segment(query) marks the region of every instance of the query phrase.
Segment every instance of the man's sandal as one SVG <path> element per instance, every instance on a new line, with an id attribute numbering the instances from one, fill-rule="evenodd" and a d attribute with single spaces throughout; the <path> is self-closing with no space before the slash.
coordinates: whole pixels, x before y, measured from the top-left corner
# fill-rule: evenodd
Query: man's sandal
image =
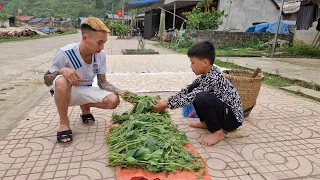
<path id="1" fill-rule="evenodd" d="M 65 130 L 67 131 L 57 132 L 57 142 L 62 145 L 68 145 L 72 143 L 73 139 L 72 131 L 70 130 Z M 63 141 L 63 140 L 67 140 L 68 141 Z M 68 140 L 69 139 L 71 140 Z"/>
<path id="2" fill-rule="evenodd" d="M 95 120 L 95 119 L 91 113 L 90 114 L 84 115 L 83 114 L 81 115 L 80 116 L 83 122 L 83 124 L 87 125 L 91 125 L 94 124 Z"/>

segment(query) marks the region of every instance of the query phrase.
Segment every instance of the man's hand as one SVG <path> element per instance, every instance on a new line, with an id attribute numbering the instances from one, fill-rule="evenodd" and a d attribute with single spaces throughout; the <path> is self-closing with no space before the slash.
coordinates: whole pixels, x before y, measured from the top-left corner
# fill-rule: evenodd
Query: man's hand
<path id="1" fill-rule="evenodd" d="M 161 112 L 162 111 L 168 108 L 168 101 L 167 99 L 165 100 L 160 100 L 162 101 L 155 100 L 156 104 L 157 103 L 153 108 L 151 111 L 155 113 Z"/>
<path id="2" fill-rule="evenodd" d="M 130 93 L 132 95 L 136 96 L 137 94 L 127 90 L 122 90 L 117 93 L 119 96 L 123 97 L 125 93 Z"/>
<path id="3" fill-rule="evenodd" d="M 137 94 L 130 91 L 125 90 L 125 91 L 122 90 L 117 93 L 120 97 L 123 97 L 121 98 L 128 102 L 133 104 L 134 102 L 129 98 L 125 98 L 124 95 L 126 93 L 128 93 L 134 96 L 138 95 Z"/>
<path id="4" fill-rule="evenodd" d="M 82 81 L 83 80 L 82 77 L 79 72 L 73 69 L 69 68 L 61 68 L 59 72 L 66 78 L 71 85 L 75 86 L 79 86 L 79 81 Z"/>

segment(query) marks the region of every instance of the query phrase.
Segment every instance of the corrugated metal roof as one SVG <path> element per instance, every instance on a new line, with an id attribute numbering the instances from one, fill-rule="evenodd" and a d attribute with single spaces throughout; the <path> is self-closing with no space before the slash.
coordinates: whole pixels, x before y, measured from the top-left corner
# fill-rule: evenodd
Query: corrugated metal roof
<path id="1" fill-rule="evenodd" d="M 160 0 L 137 0 L 139 1 L 134 1 L 128 2 L 128 5 L 141 5 L 151 3 L 157 2 Z"/>
<path id="2" fill-rule="evenodd" d="M 16 18 L 22 21 L 28 21 L 34 18 L 34 16 L 16 16 Z"/>
<path id="3" fill-rule="evenodd" d="M 44 18 L 34 18 L 30 21 L 34 23 L 42 21 Z"/>

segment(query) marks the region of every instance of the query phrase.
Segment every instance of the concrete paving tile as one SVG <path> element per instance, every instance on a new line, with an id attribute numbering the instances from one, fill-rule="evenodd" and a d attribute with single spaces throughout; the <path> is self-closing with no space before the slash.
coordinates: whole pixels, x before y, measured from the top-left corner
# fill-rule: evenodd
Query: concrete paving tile
<path id="1" fill-rule="evenodd" d="M 42 175 L 41 179 L 49 179 L 54 177 L 55 172 L 53 171 L 51 172 L 44 172 Z"/>
<path id="2" fill-rule="evenodd" d="M 15 178 L 15 176 L 10 176 L 12 177 L 3 177 L 2 180 L 14 180 Z M 23 176 L 23 178 L 25 177 L 27 176 Z"/>
<path id="3" fill-rule="evenodd" d="M 208 169 L 212 179 L 252 179 L 256 180 L 265 179 L 288 179 L 292 178 L 301 179 L 313 178 L 320 175 L 320 171 L 315 166 L 314 160 L 320 156 L 320 115 L 320 103 L 288 94 L 282 91 L 269 87 L 263 86 L 255 107 L 249 117 L 246 118 L 243 128 L 252 134 L 248 137 L 233 139 L 225 139 L 215 146 L 207 147 L 200 144 L 201 138 L 206 135 L 208 131 L 191 128 L 187 125 L 192 119 L 182 117 L 181 109 L 170 110 L 174 123 L 185 132 L 190 141 L 207 163 Z M 0 177 L 9 172 L 9 176 L 4 178 L 17 178 L 19 177 L 45 179 L 114 179 L 115 175 L 114 169 L 107 166 L 107 157 L 108 153 L 104 135 L 106 124 L 111 118 L 113 112 L 119 113 L 128 110 L 131 106 L 122 101 L 120 106 L 114 111 L 107 111 L 96 109 L 91 110 L 98 121 L 95 125 L 88 127 L 83 126 L 79 117 L 80 111 L 79 107 L 69 108 L 71 127 L 74 133 L 74 143 L 66 148 L 56 144 L 56 131 L 58 127 L 58 115 L 52 98 L 48 97 L 44 102 L 31 110 L 27 116 L 21 119 L 20 123 L 0 142 Z M 123 56 L 116 57 L 108 56 L 108 79 L 122 88 L 138 91 L 149 91 L 167 98 L 176 92 L 158 92 L 162 90 L 178 90 L 190 82 L 194 77 L 189 68 L 189 61 L 186 56 L 176 55 L 153 57 L 147 60 L 142 56 L 132 56 L 130 60 Z M 164 69 L 168 71 L 176 74 L 164 73 Z M 172 76 L 180 81 L 171 80 Z M 18 177 L 13 173 L 18 170 Z M 161 83 L 156 83 L 155 80 L 161 80 Z"/>
<path id="4" fill-rule="evenodd" d="M 78 169 L 69 169 L 67 175 L 70 176 L 75 176 L 79 174 L 80 170 Z"/>
<path id="5" fill-rule="evenodd" d="M 35 174 L 30 174 L 28 178 L 28 180 L 36 180 L 40 179 L 41 173 L 33 173 Z"/>

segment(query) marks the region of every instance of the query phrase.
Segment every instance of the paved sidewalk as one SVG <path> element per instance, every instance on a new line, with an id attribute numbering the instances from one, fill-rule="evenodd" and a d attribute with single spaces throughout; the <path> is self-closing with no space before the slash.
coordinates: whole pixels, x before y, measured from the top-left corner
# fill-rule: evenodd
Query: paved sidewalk
<path id="1" fill-rule="evenodd" d="M 261 67 L 263 71 L 268 73 L 280 75 L 284 77 L 301 80 L 303 81 L 316 83 L 320 85 L 320 59 L 294 58 L 262 58 L 256 57 L 252 58 L 246 57 L 217 57 L 224 61 L 230 62 L 240 66 L 247 67 L 252 69 L 256 69 L 257 67 Z"/>
<path id="2" fill-rule="evenodd" d="M 258 99 L 257 105 L 241 127 L 252 134 L 248 137 L 233 139 L 227 139 L 210 148 L 200 145 L 201 140 L 208 132 L 204 130 L 195 129 L 188 126 L 188 122 L 197 120 L 182 117 L 181 109 L 170 110 L 172 117 L 179 130 L 184 131 L 192 144 L 206 161 L 212 180 L 250 180 L 299 179 L 315 180 L 320 178 L 320 103 L 272 88 L 267 86 L 263 86 Z M 115 169 L 107 166 L 108 146 L 105 141 L 105 133 L 106 125 L 111 119 L 112 113 L 121 113 L 131 108 L 130 104 L 122 102 L 116 110 L 108 110 L 92 109 L 97 121 L 93 126 L 83 126 L 79 117 L 80 107 L 70 107 L 69 112 L 74 138 L 73 144 L 65 148 L 56 143 L 56 132 L 59 127 L 59 117 L 53 99 L 47 94 L 44 101 L 37 105 L 24 117 L 16 119 L 19 123 L 0 142 L 0 179 L 6 180 L 11 179 L 55 179 L 60 180 L 104 179 L 109 180 L 116 179 Z M 122 88 L 154 95 L 158 94 L 164 98 L 171 95 L 192 81 L 195 77 L 190 68 L 190 61 L 185 55 L 171 54 L 166 51 L 161 55 L 135 56 L 107 55 L 107 63 L 108 69 L 107 78 L 114 84 Z M 121 40 L 117 43 L 130 40 Z"/>
<path id="3" fill-rule="evenodd" d="M 191 128 L 186 124 L 196 119 L 190 119 L 182 117 L 180 108 L 170 112 L 179 130 L 185 131 L 187 136 L 207 163 L 212 179 L 220 179 L 229 180 L 242 179 L 247 180 L 252 179 L 256 180 L 265 179 L 269 180 L 276 179 L 320 179 L 320 103 L 293 95 L 280 90 L 264 86 L 261 91 L 257 104 L 252 113 L 246 120 L 242 128 L 252 134 L 247 138 L 227 139 L 212 147 L 205 147 L 199 143 L 208 131 Z M 70 147 L 62 147 L 55 143 L 59 117 L 51 97 L 48 96 L 46 100 L 34 108 L 0 143 L 0 178 L 5 179 L 103 179 L 115 179 L 115 172 L 113 168 L 107 166 L 108 147 L 105 141 L 105 131 L 106 125 L 110 120 L 112 113 L 121 113 L 132 107 L 127 103 L 122 102 L 119 108 L 113 111 L 94 109 L 93 112 L 97 120 L 96 124 L 90 127 L 82 125 L 79 117 L 80 111 L 79 107 L 70 108 L 69 112 L 75 140 Z M 145 56 L 122 56 L 117 55 L 108 57 L 113 61 L 108 61 L 109 72 L 107 76 L 114 84 L 126 89 L 137 91 L 172 91 L 180 89 L 183 85 L 188 84 L 194 77 L 188 68 L 188 59 L 181 55 L 171 55 L 149 56 L 148 60 L 144 60 Z M 165 98 L 175 92 L 155 92 Z M 149 61 L 144 65 L 140 64 L 144 61 Z M 154 79 L 161 80 L 157 83 Z M 175 73 L 173 77 L 168 77 Z"/>

